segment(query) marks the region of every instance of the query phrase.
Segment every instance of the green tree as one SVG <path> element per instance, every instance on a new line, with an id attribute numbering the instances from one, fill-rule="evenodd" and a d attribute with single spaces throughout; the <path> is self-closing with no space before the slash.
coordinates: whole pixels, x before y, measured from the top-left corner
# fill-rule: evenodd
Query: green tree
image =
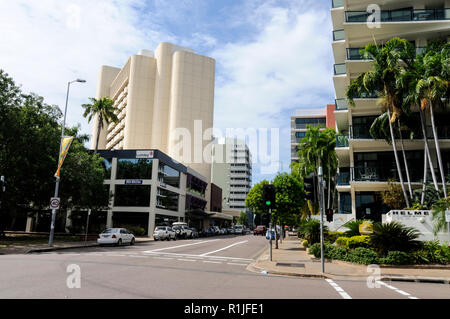
<path id="1" fill-rule="evenodd" d="M 120 121 L 119 120 L 116 114 L 118 110 L 114 105 L 115 102 L 112 99 L 105 97 L 98 99 L 93 98 L 89 98 L 92 104 L 83 104 L 82 106 L 85 110 L 83 116 L 87 118 L 89 123 L 95 116 L 98 120 L 98 127 L 96 139 L 95 150 L 96 151 L 98 150 L 98 146 L 100 134 L 100 130 L 102 129 L 104 124 L 108 125 L 112 122 L 116 123 Z"/>
<path id="2" fill-rule="evenodd" d="M 2 199 L 0 210 L 1 228 L 13 228 L 17 218 L 31 212 L 35 212 L 48 209 L 50 196 L 54 193 L 55 182 L 54 176 L 57 166 L 61 129 L 60 122 L 62 114 L 58 107 L 45 104 L 43 98 L 35 94 L 24 94 L 9 76 L 0 69 L 0 174 L 5 176 L 6 184 L 6 191 Z M 108 194 L 103 185 L 104 173 L 101 163 L 102 159 L 98 155 L 88 151 L 83 144 L 88 137 L 78 134 L 79 127 L 65 129 L 69 134 L 75 137 L 61 171 L 61 181 L 60 188 L 62 211 L 69 207 L 98 207 L 107 205 Z"/>
<path id="3" fill-rule="evenodd" d="M 237 219 L 237 223 L 241 225 L 248 226 L 248 221 L 247 214 L 245 212 L 241 212 L 239 218 Z"/>
<path id="4" fill-rule="evenodd" d="M 403 97 L 405 90 L 399 86 L 397 81 L 400 76 L 403 64 L 412 66 L 414 62 L 415 50 L 411 43 L 405 39 L 393 38 L 387 42 L 384 46 L 380 47 L 374 44 L 368 44 L 361 50 L 364 57 L 373 59 L 372 69 L 359 75 L 356 79 L 352 80 L 346 92 L 346 96 L 348 101 L 351 106 L 355 106 L 354 98 L 366 93 L 376 92 L 380 97 L 378 102 L 382 107 L 382 112 L 387 112 L 389 127 L 397 170 L 404 197 L 408 207 L 410 206 L 404 183 L 395 140 L 393 125 L 402 113 Z"/>
<path id="5" fill-rule="evenodd" d="M 264 205 L 262 196 L 263 194 L 263 186 L 269 184 L 269 181 L 265 180 L 262 180 L 262 181 L 254 185 L 250 190 L 245 201 L 246 207 L 250 208 L 254 214 L 263 214 L 268 212 L 268 211 L 265 205 Z"/>

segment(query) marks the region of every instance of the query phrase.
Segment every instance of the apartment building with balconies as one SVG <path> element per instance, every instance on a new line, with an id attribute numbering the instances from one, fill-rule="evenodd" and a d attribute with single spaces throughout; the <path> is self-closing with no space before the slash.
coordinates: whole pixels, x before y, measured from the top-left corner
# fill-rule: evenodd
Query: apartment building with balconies
<path id="1" fill-rule="evenodd" d="M 405 38 L 415 45 L 417 54 L 420 54 L 430 40 L 441 39 L 449 41 L 450 33 L 450 0 L 386 0 L 382 1 L 364 0 L 333 0 L 331 12 L 333 27 L 333 38 L 332 47 L 335 63 L 334 68 L 335 106 L 336 128 L 338 132 L 336 151 L 339 159 L 338 190 L 339 213 L 348 214 L 353 218 L 360 219 L 366 218 L 381 222 L 381 214 L 390 209 L 382 204 L 380 192 L 387 189 L 389 179 L 398 179 L 392 146 L 382 140 L 374 140 L 369 133 L 370 127 L 376 117 L 382 113 L 375 93 L 354 97 L 355 107 L 349 107 L 345 97 L 346 90 L 351 81 L 363 72 L 370 70 L 372 61 L 363 58 L 358 51 L 368 43 L 383 44 L 394 37 Z M 413 140 L 404 139 L 404 144 L 412 186 L 417 188 L 422 186 L 424 161 L 424 144 L 421 135 Z M 450 173 L 450 136 L 449 132 L 450 118 L 449 114 L 439 114 L 436 119 L 439 132 L 440 144 L 446 175 Z M 377 4 L 381 10 L 380 14 L 379 27 L 367 23 L 371 13 L 369 5 Z M 437 175 L 437 162 L 434 144 L 429 142 Z M 403 165 L 403 177 L 406 179 L 406 173 Z M 402 154 L 399 150 L 400 160 L 403 164 Z"/>

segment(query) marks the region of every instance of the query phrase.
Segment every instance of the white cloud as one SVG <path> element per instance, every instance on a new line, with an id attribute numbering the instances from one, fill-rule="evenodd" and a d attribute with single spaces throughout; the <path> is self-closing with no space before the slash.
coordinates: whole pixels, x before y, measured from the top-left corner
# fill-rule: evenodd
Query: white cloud
<path id="1" fill-rule="evenodd" d="M 91 127 L 82 116 L 81 104 L 88 102 L 86 98 L 95 96 L 96 90 L 97 75 L 101 65 L 122 66 L 131 54 L 136 54 L 140 48 L 154 48 L 161 39 L 172 40 L 162 32 L 141 30 L 134 25 L 139 19 L 137 8 L 144 5 L 143 1 L 112 1 L 108 0 L 92 1 L 85 0 L 73 1 L 43 0 L 36 1 L 18 0 L 16 1 L 0 1 L 0 29 L 2 33 L 0 44 L 0 67 L 10 74 L 18 84 L 22 84 L 25 92 L 34 92 L 45 97 L 47 103 L 54 104 L 64 107 L 67 82 L 80 77 L 87 80 L 86 84 L 72 84 L 67 121 L 71 125 L 82 123 L 82 132 L 91 134 Z"/>
<path id="2" fill-rule="evenodd" d="M 231 127 L 280 127 L 280 152 L 283 171 L 289 171 L 290 157 L 290 115 L 293 115 L 295 109 L 322 107 L 331 102 L 328 97 L 333 93 L 331 45 L 331 23 L 328 11 L 304 10 L 306 2 L 298 2 L 298 8 L 274 6 L 270 3 L 264 3 L 255 9 L 253 14 L 248 18 L 248 22 L 260 29 L 259 34 L 248 42 L 229 43 L 210 54 L 217 60 L 217 70 L 215 108 L 215 125 L 222 128 Z M 245 23 L 239 19 L 238 24 Z"/>

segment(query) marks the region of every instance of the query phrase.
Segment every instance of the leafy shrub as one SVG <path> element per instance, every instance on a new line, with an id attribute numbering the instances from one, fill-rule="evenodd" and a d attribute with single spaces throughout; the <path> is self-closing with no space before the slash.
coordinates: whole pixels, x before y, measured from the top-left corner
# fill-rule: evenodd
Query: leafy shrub
<path id="1" fill-rule="evenodd" d="M 330 250 L 329 255 L 327 258 L 340 260 L 345 261 L 349 261 L 349 256 L 352 252 L 351 251 L 348 247 L 334 247 L 334 249 Z"/>
<path id="2" fill-rule="evenodd" d="M 355 236 L 348 238 L 347 243 L 347 245 L 350 249 L 360 247 L 369 248 L 370 246 L 370 236 L 364 235 L 360 235 L 362 236 Z"/>
<path id="3" fill-rule="evenodd" d="M 387 256 L 384 258 L 380 258 L 380 263 L 384 264 L 399 265 L 406 265 L 414 263 L 414 259 L 413 255 L 402 251 L 389 251 Z"/>
<path id="4" fill-rule="evenodd" d="M 312 244 L 320 242 L 320 221 L 316 219 L 309 219 L 304 221 L 299 225 L 299 229 L 298 231 L 299 237 L 308 240 L 308 242 Z M 325 225 L 324 227 L 324 233 L 328 232 L 327 231 L 327 227 Z"/>
<path id="5" fill-rule="evenodd" d="M 428 260 L 428 263 L 445 264 L 450 263 L 450 250 L 449 246 L 445 244 L 443 245 L 440 244 L 439 241 L 426 241 L 420 251 L 422 251 L 421 257 L 425 257 L 424 259 Z"/>
<path id="6" fill-rule="evenodd" d="M 321 256 L 321 247 L 320 243 L 315 243 L 311 245 L 308 252 L 313 255 L 317 258 L 320 258 Z"/>
<path id="7" fill-rule="evenodd" d="M 422 242 L 417 240 L 420 234 L 418 230 L 411 227 L 407 227 L 397 222 L 391 222 L 386 224 L 378 223 L 374 224 L 373 230 L 373 234 L 371 234 L 370 239 L 371 244 L 380 254 L 385 256 L 390 251 L 400 251 L 409 252 L 421 248 Z"/>
<path id="8" fill-rule="evenodd" d="M 348 243 L 349 237 L 338 237 L 335 242 L 338 247 L 348 247 Z"/>
<path id="9" fill-rule="evenodd" d="M 325 240 L 330 242 L 333 243 L 340 237 L 343 236 L 343 232 L 333 231 L 328 231 L 325 236 Z"/>
<path id="10" fill-rule="evenodd" d="M 376 252 L 374 250 L 367 248 L 362 247 L 358 247 L 353 250 L 351 250 L 351 252 L 348 256 L 349 261 L 356 263 L 363 264 L 378 264 L 379 262 L 378 256 Z"/>
<path id="11" fill-rule="evenodd" d="M 357 220 L 353 221 L 349 221 L 342 226 L 348 229 L 348 231 L 344 232 L 344 236 L 349 237 L 356 236 L 360 235 L 359 231 L 359 227 L 363 222 L 363 220 Z"/>
<path id="12" fill-rule="evenodd" d="M 308 240 L 303 240 L 302 242 L 302 246 L 306 248 L 310 245 L 309 244 Z"/>

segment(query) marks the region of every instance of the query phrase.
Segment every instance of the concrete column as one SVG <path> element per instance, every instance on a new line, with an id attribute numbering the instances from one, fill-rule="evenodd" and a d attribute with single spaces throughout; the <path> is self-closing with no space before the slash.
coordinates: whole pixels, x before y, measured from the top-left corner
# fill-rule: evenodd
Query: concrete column
<path id="1" fill-rule="evenodd" d="M 152 170 L 151 190 L 150 199 L 149 215 L 148 224 L 148 232 L 147 236 L 150 237 L 152 236 L 155 226 L 156 212 L 155 214 L 156 209 L 157 197 L 157 189 L 159 184 L 158 179 L 158 177 L 159 159 L 153 159 Z"/>
<path id="2" fill-rule="evenodd" d="M 71 209 L 69 207 L 66 211 L 65 229 L 66 234 L 67 233 L 70 233 L 70 228 L 72 225 L 71 213 Z"/>
<path id="3" fill-rule="evenodd" d="M 108 207 L 107 218 L 106 227 L 108 228 L 112 228 L 113 226 L 113 222 L 112 220 L 114 203 L 115 185 L 117 166 L 117 158 L 113 158 L 112 160 L 111 173 L 111 182 L 109 190 L 110 194 L 112 194 L 112 198 L 110 200 Z"/>
<path id="4" fill-rule="evenodd" d="M 33 217 L 27 217 L 26 227 L 25 232 L 30 232 L 32 231 L 33 223 Z"/>

